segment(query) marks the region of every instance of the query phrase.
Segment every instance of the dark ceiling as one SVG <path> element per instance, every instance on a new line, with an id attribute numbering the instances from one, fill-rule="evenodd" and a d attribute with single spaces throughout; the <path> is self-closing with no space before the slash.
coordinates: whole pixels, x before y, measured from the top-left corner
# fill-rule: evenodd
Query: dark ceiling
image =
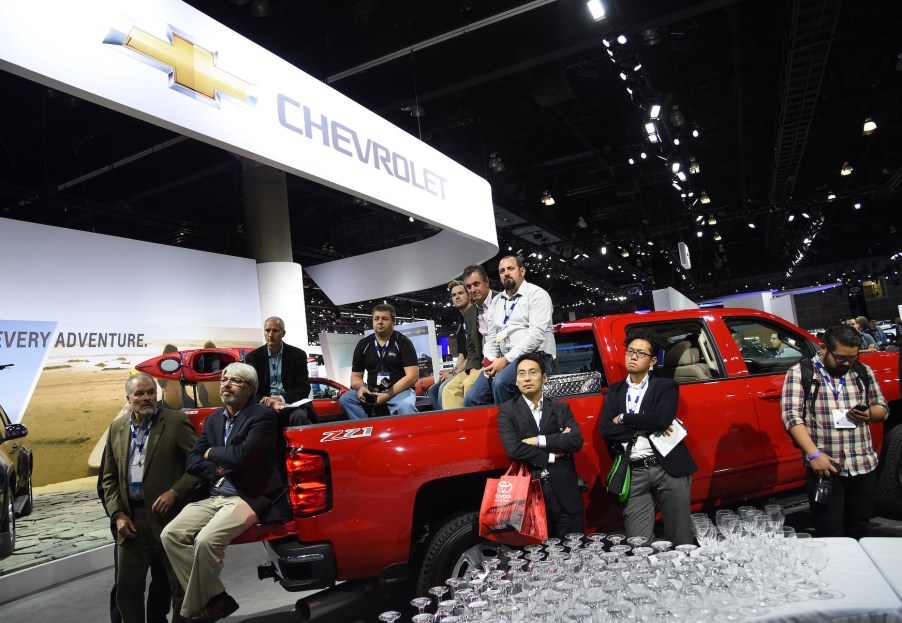
<path id="1" fill-rule="evenodd" d="M 481 175 L 492 184 L 500 245 L 530 255 L 531 278 L 551 291 L 561 320 L 567 309 L 586 314 L 649 308 L 651 290 L 671 285 L 698 300 L 751 289 L 792 287 L 894 274 L 898 261 L 902 171 L 902 4 L 894 0 L 606 1 L 607 18 L 595 23 L 582 0 L 369 0 L 326 2 L 268 0 L 272 15 L 258 18 L 251 13 L 261 0 L 192 0 L 190 4 L 323 81 Z M 0 135 L 0 216 L 240 256 L 246 255 L 240 163 L 227 152 L 1 72 L 0 87 L 23 94 L 4 101 Z M 306 266 L 430 236 L 434 229 L 290 175 L 289 198 L 295 260 Z M 398 299 L 402 313 L 420 316 L 449 315 L 443 287 Z M 337 310 L 310 281 L 311 337 L 357 306 Z M 655 129 L 661 141 L 650 144 L 644 126 L 655 102 L 663 107 Z M 674 159 L 685 172 L 693 159 L 701 169 L 681 183 L 670 169 Z M 693 268 L 679 269 L 677 243 L 688 243 Z M 866 117 L 878 124 L 873 135 L 862 135 Z M 539 202 L 546 190 L 556 200 L 552 207 Z M 503 162 L 503 171 L 491 168 L 493 154 Z M 845 161 L 852 166 L 852 175 L 839 175 Z"/>

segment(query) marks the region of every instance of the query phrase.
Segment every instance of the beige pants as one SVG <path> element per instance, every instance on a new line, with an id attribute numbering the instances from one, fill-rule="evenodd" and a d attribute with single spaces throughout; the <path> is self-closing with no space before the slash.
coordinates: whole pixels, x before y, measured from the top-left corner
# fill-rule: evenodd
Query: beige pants
<path id="1" fill-rule="evenodd" d="M 442 409 L 455 409 L 464 407 L 464 396 L 477 379 L 480 373 L 480 369 L 476 368 L 464 373 L 456 375 L 445 387 L 442 392 Z"/>
<path id="2" fill-rule="evenodd" d="M 224 563 L 225 548 L 238 536 L 257 521 L 257 516 L 250 506 L 238 496 L 217 496 L 187 505 L 162 531 L 161 540 L 174 572 L 179 582 L 185 590 L 181 613 L 185 617 L 196 615 L 207 605 L 211 598 L 225 591 L 219 577 Z"/>

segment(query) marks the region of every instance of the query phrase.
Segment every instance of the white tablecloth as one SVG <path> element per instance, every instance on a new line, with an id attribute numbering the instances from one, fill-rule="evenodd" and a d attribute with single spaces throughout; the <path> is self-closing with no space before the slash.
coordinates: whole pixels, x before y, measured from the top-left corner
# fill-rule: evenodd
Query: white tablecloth
<path id="1" fill-rule="evenodd" d="M 820 578 L 828 584 L 827 588 L 841 592 L 844 596 L 838 599 L 826 600 L 808 600 L 795 604 L 787 604 L 774 608 L 766 615 L 753 620 L 764 622 L 795 623 L 818 623 L 826 621 L 841 621 L 845 623 L 902 623 L 902 601 L 860 544 L 852 538 L 824 538 L 830 554 L 829 565 Z M 899 577 L 898 565 L 894 572 Z"/>
<path id="2" fill-rule="evenodd" d="M 868 537 L 860 540 L 860 545 L 896 592 L 898 596 L 902 599 L 902 538 L 896 537 Z"/>

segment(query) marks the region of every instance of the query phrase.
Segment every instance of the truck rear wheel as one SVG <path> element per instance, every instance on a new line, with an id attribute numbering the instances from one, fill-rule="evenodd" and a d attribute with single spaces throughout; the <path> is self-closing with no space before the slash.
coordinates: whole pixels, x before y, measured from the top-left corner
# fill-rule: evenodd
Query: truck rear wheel
<path id="1" fill-rule="evenodd" d="M 902 519 L 902 426 L 895 426 L 889 433 L 885 446 L 882 469 L 878 481 L 875 501 L 882 516 L 892 519 Z"/>
<path id="2" fill-rule="evenodd" d="M 453 516 L 444 523 L 430 540 L 417 578 L 416 595 L 428 595 L 428 588 L 444 584 L 445 580 L 451 577 L 460 577 L 470 568 L 483 569 L 482 563 L 485 558 L 497 556 L 508 547 L 496 543 L 480 539 L 478 532 L 478 513 L 471 512 Z"/>

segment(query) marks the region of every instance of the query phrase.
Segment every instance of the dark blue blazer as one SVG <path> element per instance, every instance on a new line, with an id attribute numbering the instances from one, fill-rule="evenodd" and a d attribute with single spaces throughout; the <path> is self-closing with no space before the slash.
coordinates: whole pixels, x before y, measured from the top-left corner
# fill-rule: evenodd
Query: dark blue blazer
<path id="1" fill-rule="evenodd" d="M 676 416 L 678 401 L 678 386 L 674 380 L 656 377 L 652 374 L 638 412 L 633 414 L 626 413 L 626 401 L 628 386 L 626 381 L 620 381 L 611 385 L 604 402 L 599 420 L 601 432 L 607 443 L 609 452 L 614 456 L 623 450 L 621 444 L 634 439 L 637 431 L 659 432 L 667 429 Z M 671 476 L 678 477 L 690 475 L 696 471 L 697 467 L 684 441 L 679 444 L 666 456 L 661 456 L 652 443 L 652 448 L 661 465 Z M 617 424 L 612 421 L 620 414 L 624 414 L 623 424 Z"/>
<path id="2" fill-rule="evenodd" d="M 225 408 L 220 409 L 208 416 L 194 446 L 188 457 L 186 467 L 188 473 L 215 482 L 219 477 L 216 472 L 218 465 L 231 471 L 228 476 L 240 496 L 255 512 L 260 523 L 287 521 L 291 518 L 286 486 L 282 479 L 277 448 L 277 436 L 282 433 L 277 427 L 275 414 L 268 408 L 252 402 L 243 407 L 236 416 L 227 445 L 223 444 L 225 417 Z M 207 449 L 211 449 L 208 459 L 203 457 Z"/>

